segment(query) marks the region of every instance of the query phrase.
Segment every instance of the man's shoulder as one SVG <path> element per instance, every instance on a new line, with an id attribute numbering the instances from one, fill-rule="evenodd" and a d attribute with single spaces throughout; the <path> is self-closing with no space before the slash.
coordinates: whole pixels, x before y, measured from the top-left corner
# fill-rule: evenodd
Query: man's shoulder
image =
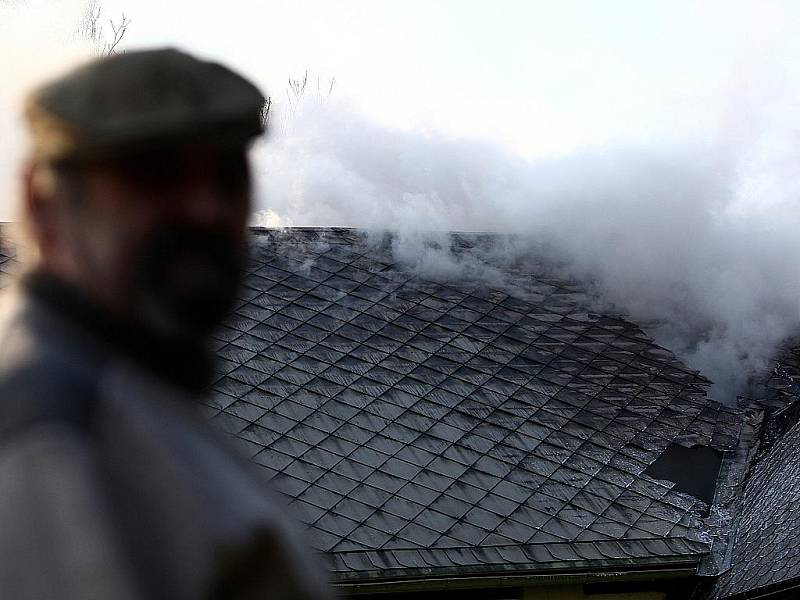
<path id="1" fill-rule="evenodd" d="M 58 420 L 84 427 L 95 397 L 99 373 L 90 350 L 82 343 L 78 336 L 72 338 L 69 331 L 63 328 L 55 318 L 22 294 L 12 292 L 5 295 L 0 303 L 0 434 L 44 420 Z"/>
<path id="2" fill-rule="evenodd" d="M 23 599 L 52 597 L 71 598 L 139 598 L 129 562 L 119 542 L 104 491 L 104 483 L 97 456 L 88 440 L 70 427 L 52 421 L 30 427 L 2 445 L 0 456 L 0 477 L 4 483 L 0 495 L 0 526 L 4 534 L 0 546 L 0 576 L 4 596 Z"/>
<path id="3" fill-rule="evenodd" d="M 0 468 L 17 470 L 20 484 L 38 486 L 38 475 L 29 471 L 32 464 L 37 473 L 58 471 L 66 448 L 78 469 L 86 469 L 98 502 L 105 502 L 110 527 L 120 540 L 147 595 L 162 597 L 199 597 L 210 589 L 227 591 L 222 597 L 236 597 L 245 582 L 262 595 L 290 600 L 327 597 L 318 566 L 311 560 L 287 518 L 283 502 L 271 494 L 251 464 L 235 452 L 222 434 L 211 429 L 196 409 L 197 398 L 121 356 L 88 357 L 79 339 L 51 329 L 46 316 L 30 309 L 0 323 Z M 7 423 L 23 424 L 14 439 L 1 440 Z M 13 500 L 0 494 L 0 517 L 16 514 L 19 502 L 2 512 L 3 503 Z M 88 419 L 90 436 L 69 425 Z M 36 519 L 25 513 L 20 536 Z M 242 581 L 239 576 L 241 567 L 254 572 Z"/>
<path id="4" fill-rule="evenodd" d="M 119 495 L 122 521 L 127 529 L 135 528 L 140 557 L 145 554 L 154 566 L 147 571 L 171 573 L 175 582 L 221 591 L 216 597 L 250 597 L 235 586 L 250 585 L 262 596 L 297 600 L 328 597 L 318 567 L 291 521 L 283 499 L 273 493 L 252 464 L 238 454 L 222 433 L 210 428 L 195 408 L 195 400 L 128 363 L 117 363 L 105 370 L 99 388 L 100 405 L 98 429 L 105 459 L 115 467 L 115 493 Z M 161 525 L 142 530 L 141 523 L 144 514 Z M 245 580 L 237 580 L 247 568 Z"/>

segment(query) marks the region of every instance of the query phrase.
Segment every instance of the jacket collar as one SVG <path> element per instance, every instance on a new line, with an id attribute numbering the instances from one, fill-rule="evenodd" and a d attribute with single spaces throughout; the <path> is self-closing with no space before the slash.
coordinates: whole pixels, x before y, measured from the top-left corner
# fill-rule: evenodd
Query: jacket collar
<path id="1" fill-rule="evenodd" d="M 108 350 L 110 354 L 122 355 L 159 378 L 190 392 L 195 393 L 206 391 L 212 383 L 213 363 L 210 350 L 200 345 L 162 338 L 132 323 L 126 323 L 99 306 L 77 287 L 53 275 L 38 271 L 33 271 L 23 276 L 20 283 L 23 293 L 28 295 L 85 332 Z"/>

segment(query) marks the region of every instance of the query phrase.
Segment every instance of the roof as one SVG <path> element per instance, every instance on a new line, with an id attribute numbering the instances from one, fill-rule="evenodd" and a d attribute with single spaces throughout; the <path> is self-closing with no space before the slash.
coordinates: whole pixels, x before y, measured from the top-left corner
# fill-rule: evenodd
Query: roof
<path id="1" fill-rule="evenodd" d="M 771 409 L 766 415 L 758 454 L 750 471 L 741 500 L 729 570 L 721 576 L 717 588 L 717 597 L 733 598 L 764 597 L 771 593 L 800 587 L 800 475 L 800 424 L 798 412 L 800 393 L 800 350 L 796 347 L 784 354 L 767 379 L 759 396 L 759 401 Z"/>
<path id="2" fill-rule="evenodd" d="M 730 571 L 724 574 L 720 580 L 719 596 L 724 597 L 741 594 L 746 598 L 748 592 L 763 589 L 777 589 L 786 585 L 800 586 L 800 493 L 800 458 L 797 451 L 800 446 L 800 423 L 778 442 L 769 455 L 754 467 L 746 487 L 739 519 Z"/>
<path id="3" fill-rule="evenodd" d="M 587 312 L 587 297 L 573 284 L 531 271 L 514 290 L 491 289 L 479 280 L 435 283 L 393 262 L 389 244 L 376 245 L 358 231 L 334 229 L 256 231 L 253 258 L 235 317 L 219 332 L 217 352 L 223 362 L 208 411 L 211 422 L 232 434 L 300 511 L 340 582 L 445 574 L 479 574 L 677 562 L 696 563 L 711 550 L 713 519 L 704 519 L 708 505 L 645 472 L 671 444 L 710 446 L 727 455 L 735 454 L 742 427 L 741 411 L 712 402 L 706 395 L 707 381 L 626 320 Z M 458 235 L 451 238 L 458 252 L 486 241 L 485 235 Z"/>
<path id="4" fill-rule="evenodd" d="M 755 555 L 767 559 L 758 531 L 793 516 L 792 507 L 772 496 L 763 506 L 752 502 L 742 511 L 743 541 L 736 554 L 727 544 L 753 432 L 753 409 L 722 406 L 705 395 L 709 382 L 624 318 L 590 312 L 591 301 L 577 284 L 554 277 L 545 265 L 528 260 L 489 286 L 484 278 L 432 281 L 394 260 L 390 237 L 379 242 L 359 231 L 343 229 L 253 230 L 252 257 L 235 313 L 215 335 L 218 375 L 205 410 L 210 422 L 227 432 L 286 496 L 311 529 L 313 543 L 328 555 L 335 580 L 347 585 L 376 581 L 399 582 L 441 576 L 486 577 L 509 575 L 670 570 L 714 575 L 733 563 L 728 591 L 750 578 L 750 571 L 736 571 Z M 712 479 L 718 470 L 713 506 L 686 492 L 696 488 L 671 475 L 695 455 L 680 448 L 705 447 Z M 748 499 L 767 495 L 755 482 L 784 477 L 791 487 L 791 437 L 786 438 L 751 480 Z M 495 242 L 490 235 L 452 234 L 452 251 L 464 254 Z M 0 272 L 14 271 L 13 248 L 0 251 Z M 789 547 L 793 541 L 777 534 L 771 538 Z"/>

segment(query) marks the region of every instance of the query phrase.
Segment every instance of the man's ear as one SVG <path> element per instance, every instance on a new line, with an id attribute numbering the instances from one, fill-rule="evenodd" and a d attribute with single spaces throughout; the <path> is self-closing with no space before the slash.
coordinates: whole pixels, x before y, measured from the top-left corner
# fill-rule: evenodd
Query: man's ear
<path id="1" fill-rule="evenodd" d="M 22 220 L 28 231 L 28 235 L 40 258 L 44 258 L 56 251 L 60 234 L 59 212 L 55 189 L 56 183 L 54 173 L 49 166 L 29 162 L 23 169 L 22 175 L 23 211 Z"/>

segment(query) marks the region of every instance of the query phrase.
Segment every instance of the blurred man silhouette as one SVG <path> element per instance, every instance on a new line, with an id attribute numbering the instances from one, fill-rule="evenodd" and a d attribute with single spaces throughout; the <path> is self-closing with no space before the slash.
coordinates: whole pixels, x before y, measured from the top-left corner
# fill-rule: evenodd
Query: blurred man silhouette
<path id="1" fill-rule="evenodd" d="M 33 91 L 25 108 L 33 146 L 25 180 L 22 219 L 33 261 L 15 288 L 5 296 L 0 334 L 0 549 L 0 593 L 7 598 L 320 598 L 327 593 L 307 550 L 299 545 L 279 506 L 251 471 L 197 416 L 197 399 L 211 383 L 212 366 L 207 345 L 209 335 L 231 309 L 244 264 L 250 197 L 248 143 L 263 131 L 259 114 L 265 98 L 251 83 L 224 67 L 170 49 L 133 52 L 97 60 Z"/>

